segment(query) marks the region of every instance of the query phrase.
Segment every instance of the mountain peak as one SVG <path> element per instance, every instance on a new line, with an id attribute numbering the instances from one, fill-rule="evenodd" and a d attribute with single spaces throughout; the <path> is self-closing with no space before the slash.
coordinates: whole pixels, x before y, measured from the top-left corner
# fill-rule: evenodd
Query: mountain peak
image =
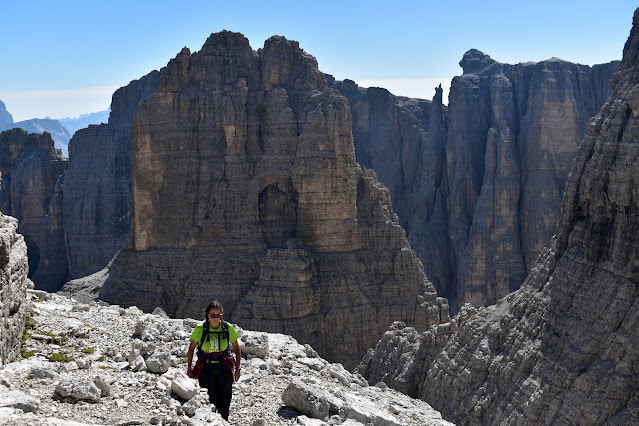
<path id="1" fill-rule="evenodd" d="M 476 73 L 481 71 L 496 62 L 491 57 L 476 49 L 471 49 L 465 53 L 462 59 L 459 63 L 463 70 L 463 74 L 472 73 Z"/>

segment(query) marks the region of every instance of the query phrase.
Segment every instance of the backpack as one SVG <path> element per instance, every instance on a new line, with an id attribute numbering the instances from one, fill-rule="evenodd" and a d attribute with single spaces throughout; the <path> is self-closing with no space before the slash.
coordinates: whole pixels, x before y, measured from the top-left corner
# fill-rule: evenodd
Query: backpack
<path id="1" fill-rule="evenodd" d="M 228 321 L 221 321 L 223 330 L 224 331 L 220 332 L 216 331 L 211 334 L 217 335 L 218 344 L 218 348 L 221 348 L 221 342 L 220 335 L 224 335 L 228 343 L 227 348 L 225 351 L 227 356 L 230 355 L 231 342 L 230 341 L 228 326 Z M 198 358 L 201 352 L 204 353 L 202 349 L 201 349 L 203 344 L 210 333 L 207 319 L 203 323 L 203 330 L 199 345 L 198 346 Z"/>
<path id="2" fill-rule="evenodd" d="M 209 330 L 208 320 L 203 321 L 203 332 L 198 347 L 197 355 L 198 357 L 196 364 L 193 370 L 193 377 L 197 379 L 204 367 L 207 359 L 211 361 L 218 361 L 220 369 L 220 377 L 223 372 L 223 367 L 230 368 L 232 376 L 234 374 L 235 364 L 235 360 L 231 352 L 231 345 L 228 327 L 228 322 L 222 321 L 223 332 L 216 331 L 211 333 Z M 203 344 L 206 340 L 210 333 L 217 335 L 218 344 L 218 348 L 221 348 L 221 335 L 225 336 L 228 343 L 226 350 L 217 352 L 204 352 L 202 349 Z"/>

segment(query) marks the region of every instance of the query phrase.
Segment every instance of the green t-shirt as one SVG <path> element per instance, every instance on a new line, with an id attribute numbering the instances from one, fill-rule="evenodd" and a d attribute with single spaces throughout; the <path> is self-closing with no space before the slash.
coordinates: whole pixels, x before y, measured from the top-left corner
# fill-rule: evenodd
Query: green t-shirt
<path id="1" fill-rule="evenodd" d="M 202 345 L 202 350 L 205 352 L 219 352 L 224 351 L 230 346 L 223 328 L 222 321 L 216 330 L 209 326 L 209 333 L 206 339 Z M 199 344 L 202 336 L 203 328 L 203 324 L 199 323 L 196 327 L 189 338 Z M 229 339 L 231 344 L 238 340 L 239 336 L 238 334 L 231 324 L 228 324 Z"/>

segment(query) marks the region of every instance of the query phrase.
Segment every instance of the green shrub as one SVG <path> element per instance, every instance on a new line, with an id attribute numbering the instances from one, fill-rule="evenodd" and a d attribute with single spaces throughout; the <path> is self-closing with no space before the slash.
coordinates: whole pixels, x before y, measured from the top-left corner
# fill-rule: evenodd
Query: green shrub
<path id="1" fill-rule="evenodd" d="M 47 358 L 51 362 L 55 362 L 66 363 L 70 361 L 71 360 L 66 353 L 53 353 Z"/>
<path id="2" fill-rule="evenodd" d="M 105 361 L 105 357 L 103 356 L 101 356 L 95 361 L 100 362 Z"/>
<path id="3" fill-rule="evenodd" d="M 95 351 L 95 349 L 91 348 L 84 348 L 80 350 L 82 351 L 80 352 L 82 352 L 86 354 L 93 354 Z"/>

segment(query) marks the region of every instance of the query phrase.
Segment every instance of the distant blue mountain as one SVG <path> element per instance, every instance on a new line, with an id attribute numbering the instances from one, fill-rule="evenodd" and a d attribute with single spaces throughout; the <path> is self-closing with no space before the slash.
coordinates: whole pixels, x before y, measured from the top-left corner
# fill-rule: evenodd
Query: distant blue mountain
<path id="1" fill-rule="evenodd" d="M 46 132 L 50 133 L 55 143 L 55 147 L 62 150 L 63 156 L 68 157 L 68 145 L 71 135 L 67 128 L 58 121 L 52 119 L 46 118 L 44 119 L 33 119 L 21 121 L 13 124 L 11 128 L 19 127 L 20 128 L 31 133 L 41 133 Z"/>
<path id="2" fill-rule="evenodd" d="M 70 133 L 72 136 L 77 130 L 88 127 L 91 124 L 96 124 L 107 123 L 109 118 L 110 110 L 110 106 L 107 110 L 87 114 L 83 114 L 78 117 L 74 118 L 66 117 L 57 119 Z"/>
<path id="3" fill-rule="evenodd" d="M 68 158 L 68 144 L 72 134 L 59 122 L 50 118 L 40 119 L 31 119 L 18 122 L 14 122 L 12 115 L 7 111 L 4 103 L 0 100 L 0 132 L 6 130 L 16 128 L 20 128 L 31 133 L 41 133 L 46 132 L 50 133 L 55 143 L 55 147 L 61 150 L 64 156 Z"/>
<path id="4" fill-rule="evenodd" d="M 12 115 L 6 110 L 5 104 L 1 101 L 0 102 L 0 131 L 8 129 L 14 123 Z"/>

